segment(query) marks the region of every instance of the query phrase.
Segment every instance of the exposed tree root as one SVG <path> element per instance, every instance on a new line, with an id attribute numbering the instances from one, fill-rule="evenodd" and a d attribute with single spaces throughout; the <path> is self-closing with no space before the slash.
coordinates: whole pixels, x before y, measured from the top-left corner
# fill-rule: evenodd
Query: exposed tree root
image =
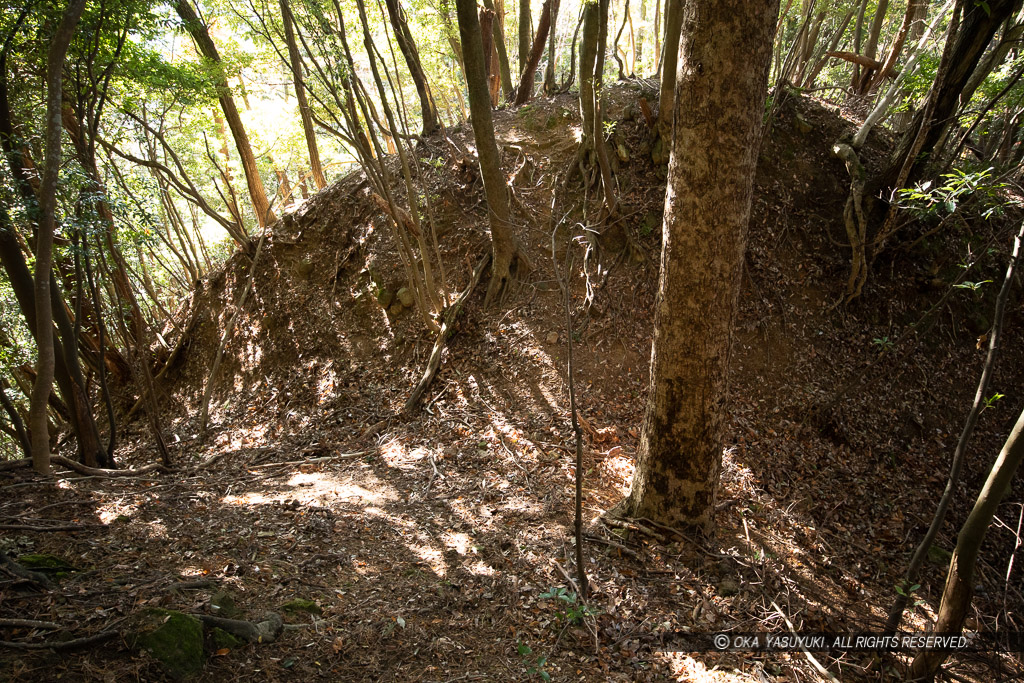
<path id="1" fill-rule="evenodd" d="M 848 303 L 860 296 L 868 275 L 868 265 L 865 252 L 867 229 L 867 219 L 863 206 L 866 181 L 866 172 L 853 147 L 845 143 L 837 142 L 832 149 L 834 155 L 844 161 L 851 178 L 850 192 L 844 212 L 845 227 L 852 251 L 851 268 L 845 294 L 845 302 Z"/>
<path id="2" fill-rule="evenodd" d="M 199 614 L 195 615 L 204 625 L 219 628 L 249 643 L 269 643 L 275 641 L 284 629 L 283 621 L 278 613 L 268 612 L 260 622 L 252 622 Z"/>
<path id="3" fill-rule="evenodd" d="M 87 466 L 62 456 L 53 455 L 51 459 L 51 463 L 60 465 L 65 468 L 86 476 L 91 476 L 111 478 L 138 476 L 152 472 L 170 473 L 172 470 L 161 464 L 156 463 L 145 466 L 141 468 L 128 470 L 96 468 Z M 31 466 L 31 461 L 27 459 L 20 459 L 1 464 L 0 471 Z"/>
<path id="4" fill-rule="evenodd" d="M 37 585 L 41 588 L 51 588 L 53 585 L 49 578 L 43 573 L 30 570 L 23 567 L 12 559 L 2 551 L 0 551 L 0 568 L 6 571 L 12 575 L 29 582 Z"/>
<path id="5" fill-rule="evenodd" d="M 457 318 L 468 298 L 480 281 L 484 271 L 491 260 L 491 255 L 489 251 L 480 261 L 474 270 L 469 283 L 453 304 L 446 309 L 441 327 L 422 377 L 407 400 L 402 412 L 407 415 L 413 412 L 438 371 L 444 346 L 454 331 Z M 495 284 L 493 276 L 491 285 Z M 508 270 L 506 265 L 506 278 Z"/>

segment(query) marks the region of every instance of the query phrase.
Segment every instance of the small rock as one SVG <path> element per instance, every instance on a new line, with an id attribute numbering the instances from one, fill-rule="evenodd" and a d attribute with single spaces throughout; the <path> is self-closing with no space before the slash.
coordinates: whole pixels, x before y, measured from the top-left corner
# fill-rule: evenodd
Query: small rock
<path id="1" fill-rule="evenodd" d="M 794 126 L 800 133 L 805 134 L 810 133 L 813 129 L 812 123 L 810 123 L 799 114 L 796 114 L 794 121 Z"/>
<path id="2" fill-rule="evenodd" d="M 617 143 L 616 149 L 618 157 L 622 162 L 628 162 L 630 158 L 627 150 L 623 143 Z"/>
<path id="3" fill-rule="evenodd" d="M 385 288 L 380 288 L 377 293 L 377 301 L 385 310 L 389 308 L 394 300 L 395 296 L 393 292 Z"/>
<path id="4" fill-rule="evenodd" d="M 310 278 L 314 269 L 314 265 L 311 261 L 305 260 L 300 261 L 297 267 L 297 271 L 300 278 L 307 280 Z"/>
<path id="5" fill-rule="evenodd" d="M 739 593 L 740 587 L 738 583 L 731 579 L 723 579 L 717 586 L 718 594 L 723 597 L 727 597 L 735 595 Z"/>
<path id="6" fill-rule="evenodd" d="M 403 305 L 400 301 L 396 301 L 392 303 L 388 309 L 388 313 L 393 317 L 400 315 L 404 309 Z"/>
<path id="7" fill-rule="evenodd" d="M 558 342 L 559 336 L 557 332 L 552 331 L 547 335 L 546 340 L 548 344 L 555 344 Z"/>
<path id="8" fill-rule="evenodd" d="M 411 308 L 414 303 L 414 299 L 413 295 L 409 289 L 404 286 L 397 291 L 397 297 L 403 306 Z"/>

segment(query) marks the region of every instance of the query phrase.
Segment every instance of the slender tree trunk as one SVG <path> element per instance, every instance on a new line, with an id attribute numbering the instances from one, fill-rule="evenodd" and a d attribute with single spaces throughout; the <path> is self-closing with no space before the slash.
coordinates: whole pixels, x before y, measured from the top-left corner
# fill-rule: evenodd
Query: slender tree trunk
<path id="1" fill-rule="evenodd" d="M 548 60 L 546 65 L 544 83 L 544 92 L 548 95 L 554 95 L 557 89 L 556 68 L 555 70 L 557 39 L 557 24 L 560 6 L 560 0 L 551 0 L 551 4 L 550 8 L 551 16 L 548 46 Z"/>
<path id="2" fill-rule="evenodd" d="M 7 384 L 3 378 L 0 378 L 0 404 L 8 415 L 11 424 L 11 428 L 13 435 L 26 458 L 32 458 L 32 453 L 30 439 L 21 416 L 16 407 L 6 394 Z"/>
<path id="3" fill-rule="evenodd" d="M 491 45 L 490 60 L 488 73 L 499 78 L 499 84 L 506 100 L 511 97 L 513 86 L 504 35 L 504 7 L 500 0 L 497 4 L 492 0 L 483 0 L 484 7 L 493 14 L 489 32 L 492 41 Z M 499 100 L 496 96 L 493 100 L 495 107 Z M 495 92 L 493 84 L 491 92 Z"/>
<path id="4" fill-rule="evenodd" d="M 36 253 L 34 293 L 38 348 L 37 374 L 33 387 L 30 405 L 30 429 L 32 433 L 32 453 L 33 467 L 39 474 L 48 475 L 50 471 L 50 453 L 47 406 L 53 383 L 55 366 L 50 285 L 55 226 L 56 196 L 57 184 L 61 161 L 62 97 L 64 59 L 85 5 L 85 0 L 70 0 L 55 34 L 51 39 L 46 68 L 47 99 L 45 127 L 46 146 L 42 179 L 40 189 L 40 217 Z"/>
<path id="5" fill-rule="evenodd" d="M 864 93 L 870 93 L 877 89 L 892 72 L 901 54 L 907 37 L 914 22 L 917 21 L 922 9 L 927 7 L 928 0 L 909 0 L 903 22 L 881 67 L 870 79 L 866 78 Z"/>
<path id="6" fill-rule="evenodd" d="M 684 11 L 684 0 L 665 0 L 665 41 L 660 93 L 658 123 L 658 134 L 666 146 L 672 137 L 672 119 L 674 108 L 674 99 L 681 30 Z"/>
<path id="7" fill-rule="evenodd" d="M 487 200 L 492 244 L 492 273 L 485 299 L 487 306 L 502 294 L 509 282 L 512 263 L 517 254 L 517 246 L 511 229 L 508 191 L 500 163 L 500 156 L 495 137 L 486 77 L 483 43 L 474 0 L 456 0 L 458 21 L 465 62 L 471 121 L 478 153 L 481 175 Z"/>
<path id="8" fill-rule="evenodd" d="M 1024 412 L 1022 412 L 991 469 L 984 485 L 978 496 L 974 507 L 960 531 L 950 564 L 935 626 L 933 632 L 945 634 L 960 634 L 968 614 L 973 593 L 973 577 L 982 542 L 999 505 L 1009 492 L 1011 483 L 1024 457 Z M 910 674 L 911 680 L 931 680 L 949 653 L 933 650 L 920 652 L 913 661 Z"/>
<path id="9" fill-rule="evenodd" d="M 732 330 L 737 307 L 766 94 L 778 0 L 690 0 L 685 4 L 676 89 L 675 123 L 666 197 L 659 290 L 657 295 L 649 397 L 631 493 L 618 510 L 628 515 L 646 517 L 673 526 L 693 526 L 711 532 L 724 436 Z"/>
<path id="10" fill-rule="evenodd" d="M 878 43 L 888 6 L 888 0 L 879 0 L 872 22 L 869 33 L 867 42 L 864 49 L 863 55 L 869 59 L 874 60 L 877 54 L 877 49 Z M 860 77 L 855 86 L 855 93 L 862 95 L 867 93 L 868 86 L 872 78 L 874 70 L 870 68 L 866 68 L 860 73 Z"/>
<path id="11" fill-rule="evenodd" d="M 928 100 L 915 116 L 910 126 L 899 139 L 889 165 L 882 178 L 882 191 L 893 190 L 914 182 L 922 177 L 931 157 L 931 152 L 954 119 L 961 102 L 963 90 L 998 28 L 1017 6 L 1017 0 L 992 0 L 983 7 L 969 0 L 958 0 L 962 8 L 962 17 L 957 30 L 947 40 L 952 41 L 946 70 L 942 71 L 929 92 Z"/>
<path id="12" fill-rule="evenodd" d="M 524 66 L 514 102 L 515 105 L 522 105 L 532 97 L 533 83 L 538 65 L 544 50 L 547 37 L 551 24 L 551 8 L 552 0 L 545 0 L 535 39 Z M 528 0 L 520 0 L 524 3 Z"/>
<path id="13" fill-rule="evenodd" d="M 853 53 L 859 55 L 861 48 L 863 36 L 863 25 L 867 7 L 868 0 L 861 0 L 854 29 L 853 48 Z M 854 61 L 851 79 L 851 87 L 855 92 L 860 81 L 861 75 L 860 66 Z"/>
<path id="14" fill-rule="evenodd" d="M 233 137 L 242 163 L 251 200 L 258 224 L 261 228 L 276 219 L 267 196 L 251 146 L 222 68 L 221 59 L 205 25 L 199 19 L 189 0 L 174 0 L 174 6 L 203 57 L 213 64 L 213 80 L 224 115 Z"/>
<path id="15" fill-rule="evenodd" d="M 1007 20 L 1007 26 L 995 49 L 988 52 L 975 69 L 964 88 L 961 98 L 963 106 L 967 106 L 977 89 L 989 74 L 1002 64 L 1012 48 L 1019 48 L 1024 37 L 1024 21 L 1009 25 L 1013 18 L 1012 14 Z"/>
<path id="16" fill-rule="evenodd" d="M 311 173 L 318 190 L 323 189 L 326 185 L 326 179 L 323 172 L 312 116 L 303 79 L 303 63 L 298 48 L 294 31 L 294 18 L 287 0 L 279 0 L 289 58 L 289 62 L 301 120 L 309 156 Z"/>
<path id="17" fill-rule="evenodd" d="M 518 54 L 519 66 L 519 73 L 522 74 L 528 64 L 531 50 L 532 22 L 530 0 L 519 0 Z"/>
<path id="18" fill-rule="evenodd" d="M 422 135 L 427 136 L 439 129 L 439 125 L 436 105 L 427 79 L 422 67 L 419 54 L 412 33 L 409 28 L 404 10 L 401 5 L 399 0 L 384 0 L 396 40 L 402 53 L 419 96 L 422 122 L 423 122 Z"/>

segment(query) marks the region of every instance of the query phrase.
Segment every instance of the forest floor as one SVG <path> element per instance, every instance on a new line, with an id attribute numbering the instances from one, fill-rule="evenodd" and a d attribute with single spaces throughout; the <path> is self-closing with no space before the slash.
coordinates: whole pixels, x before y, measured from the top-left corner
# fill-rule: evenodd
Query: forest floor
<path id="1" fill-rule="evenodd" d="M 842 215 L 850 180 L 830 145 L 856 126 L 844 113 L 811 99 L 791 98 L 776 111 L 762 150 L 731 374 L 730 423 L 714 537 L 702 540 L 664 527 L 618 529 L 601 518 L 628 490 L 647 391 L 653 305 L 657 284 L 665 169 L 654 168 L 640 98 L 656 99 L 641 83 L 609 91 L 623 221 L 614 229 L 583 229 L 582 192 L 562 175 L 574 160 L 579 122 L 573 97 L 545 99 L 494 116 L 517 209 L 517 234 L 532 263 L 502 304 L 484 311 L 481 288 L 473 295 L 417 417 L 395 418 L 421 373 L 434 340 L 413 311 L 387 313 L 378 302 L 373 278 L 393 293 L 405 280 L 383 216 L 370 204 L 359 175 L 341 179 L 273 226 L 216 386 L 208 440 L 198 441 L 198 404 L 219 337 L 252 270 L 239 254 L 207 279 L 164 330 L 169 347 L 188 336 L 160 384 L 175 471 L 122 478 L 76 476 L 41 481 L 23 469 L 0 473 L 0 542 L 9 555 L 49 554 L 67 561 L 56 590 L 38 592 L 0 576 L 0 617 L 56 621 L 58 633 L 0 626 L 0 640 L 28 645 L 112 632 L 113 638 L 72 653 L 0 648 L 0 678 L 13 681 L 162 680 L 166 675 L 148 653 L 130 650 L 121 631 L 146 607 L 226 614 L 231 601 L 241 618 L 256 621 L 272 610 L 294 625 L 273 642 L 211 649 L 201 680 L 591 680 L 808 681 L 822 678 L 803 653 L 671 652 L 672 639 L 685 632 L 788 632 L 787 619 L 800 631 L 878 632 L 910 554 L 930 521 L 985 355 L 984 342 L 1012 228 L 1009 219 L 962 223 L 901 251 L 930 225 L 913 223 L 875 263 L 862 299 L 837 307 L 850 266 Z M 969 452 L 968 471 L 903 628 L 922 633 L 934 615 L 954 537 L 995 454 L 1024 404 L 1024 358 L 1018 352 L 1022 323 L 1019 294 L 1012 299 L 992 391 L 1007 395 L 983 412 Z M 449 290 L 459 292 L 489 243 L 480 177 L 455 149 L 473 143 L 467 126 L 419 147 L 438 225 Z M 969 629 L 1023 631 L 1019 569 L 1012 564 L 1024 490 L 1018 483 L 986 539 Z M 569 424 L 566 355 L 569 334 L 574 340 L 576 390 L 584 429 L 586 563 L 592 594 L 586 606 L 572 600 L 573 435 Z M 1007 680 L 1024 675 L 1020 657 L 987 653 L 952 657 L 947 670 L 958 680 Z M 818 654 L 816 658 L 841 680 L 888 680 L 908 658 Z M 157 457 L 142 419 L 121 434 L 120 465 L 139 468 Z M 955 290 L 913 334 L 907 331 L 946 294 L 970 252 L 984 288 Z M 553 241 L 560 266 L 571 256 L 572 332 L 568 332 L 551 254 Z M 868 169 L 877 169 L 891 142 L 880 138 L 864 152 Z M 571 219 L 552 235 L 552 189 L 566 189 L 556 212 Z"/>

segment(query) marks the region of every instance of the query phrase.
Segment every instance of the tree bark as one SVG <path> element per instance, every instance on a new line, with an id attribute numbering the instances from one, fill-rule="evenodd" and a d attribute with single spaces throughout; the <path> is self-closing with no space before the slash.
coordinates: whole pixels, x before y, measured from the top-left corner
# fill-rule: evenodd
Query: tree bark
<path id="1" fill-rule="evenodd" d="M 279 0 L 289 58 L 289 65 L 292 73 L 297 102 L 309 156 L 311 173 L 318 190 L 323 189 L 326 185 L 326 180 L 323 171 L 310 108 L 303 79 L 303 65 L 295 37 L 294 28 L 294 18 L 287 0 Z"/>
<path id="2" fill-rule="evenodd" d="M 396 40 L 402 53 L 419 96 L 422 122 L 422 135 L 427 136 L 439 129 L 438 117 L 436 107 L 428 81 L 422 67 L 418 50 L 414 39 L 407 22 L 405 13 L 399 0 L 384 0 Z"/>
<path id="3" fill-rule="evenodd" d="M 631 492 L 618 510 L 630 516 L 643 516 L 673 526 L 693 526 L 709 533 L 713 528 L 714 503 L 721 464 L 732 328 L 736 313 L 763 116 L 778 0 L 691 0 L 685 4 L 676 89 L 675 122 L 666 196 L 659 290 L 656 301 L 650 391 Z"/>
<path id="4" fill-rule="evenodd" d="M 204 23 L 200 21 L 195 11 L 188 0 L 174 0 L 174 7 L 203 57 L 213 63 L 215 74 L 213 78 L 219 101 L 239 153 L 245 176 L 249 193 L 258 224 L 261 228 L 276 219 L 266 195 L 255 157 L 225 76 L 221 68 L 221 59 Z"/>
<path id="5" fill-rule="evenodd" d="M 465 64 L 471 118 L 484 188 L 487 200 L 492 244 L 492 272 L 485 299 L 485 307 L 502 294 L 510 279 L 511 266 L 518 250 L 511 230 L 509 200 L 505 179 L 500 166 L 500 155 L 495 138 L 486 76 L 483 43 L 474 0 L 456 0 L 459 29 Z"/>
<path id="6" fill-rule="evenodd" d="M 37 372 L 30 403 L 30 428 L 32 435 L 32 455 L 33 467 L 39 474 L 50 475 L 50 454 L 47 407 L 54 379 L 55 366 L 50 285 L 54 239 L 57 183 L 61 162 L 62 96 L 64 59 L 85 5 L 85 0 L 70 0 L 55 34 L 52 38 L 47 57 L 46 77 L 47 93 L 45 136 L 46 143 L 43 172 L 40 188 L 40 217 L 38 229 L 34 283 L 34 295 L 38 350 Z"/>
<path id="7" fill-rule="evenodd" d="M 551 23 L 551 6 L 552 0 L 545 0 L 535 39 L 522 72 L 520 81 L 513 104 L 518 105 L 524 104 L 532 97 L 533 85 L 537 67 L 544 50 Z M 522 4 L 528 0 L 521 0 Z"/>

